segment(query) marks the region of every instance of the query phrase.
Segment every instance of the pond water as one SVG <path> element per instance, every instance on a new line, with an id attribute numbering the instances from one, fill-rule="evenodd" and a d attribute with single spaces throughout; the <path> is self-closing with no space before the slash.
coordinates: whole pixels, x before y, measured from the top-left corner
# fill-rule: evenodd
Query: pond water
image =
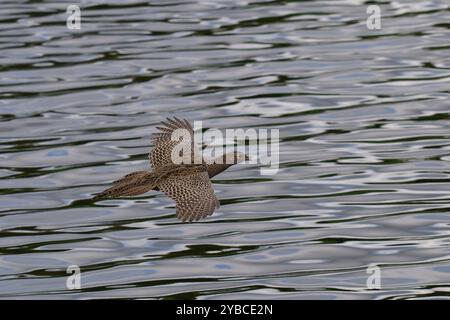
<path id="1" fill-rule="evenodd" d="M 368 1 L 356 0 L 334 1 L 118 1 L 81 1 L 81 30 L 68 30 L 66 23 L 68 2 L 10 1 L 0 3 L 0 298 L 56 299 L 126 298 L 199 299 L 369 299 L 448 298 L 450 290 L 450 4 L 447 0 L 409 1 L 384 1 L 380 4 L 382 29 L 370 31 L 366 25 Z M 91 197 L 128 172 L 149 169 L 150 136 L 160 121 L 169 116 L 200 120 L 209 128 L 278 128 L 280 132 L 280 167 L 277 175 L 261 176 L 260 165 L 236 165 L 212 180 L 221 207 L 213 216 L 190 225 L 176 220 L 174 201 L 156 191 L 136 197 L 92 202 Z M 68 265 L 78 265 L 81 270 L 81 289 L 70 290 L 66 286 Z M 368 267 L 374 264 L 380 268 L 381 289 L 367 289 Z"/>

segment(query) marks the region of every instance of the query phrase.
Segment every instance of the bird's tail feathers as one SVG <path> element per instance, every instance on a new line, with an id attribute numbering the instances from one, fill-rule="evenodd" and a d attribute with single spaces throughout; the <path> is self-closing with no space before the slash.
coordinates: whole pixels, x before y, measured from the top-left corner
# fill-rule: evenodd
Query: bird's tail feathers
<path id="1" fill-rule="evenodd" d="M 154 176 L 151 172 L 145 171 L 138 171 L 126 175 L 118 180 L 113 182 L 113 186 L 96 195 L 93 199 L 94 200 L 124 196 L 133 196 L 142 194 L 152 190 L 155 186 L 153 182 L 155 180 Z"/>

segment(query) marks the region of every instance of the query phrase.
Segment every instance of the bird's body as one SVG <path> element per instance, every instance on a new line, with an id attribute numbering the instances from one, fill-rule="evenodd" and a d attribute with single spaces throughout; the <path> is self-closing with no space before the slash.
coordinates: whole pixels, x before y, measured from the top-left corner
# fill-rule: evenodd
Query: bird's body
<path id="1" fill-rule="evenodd" d="M 152 171 L 139 171 L 128 174 L 118 180 L 114 181 L 112 186 L 94 197 L 93 200 L 123 196 L 132 196 L 142 194 L 152 190 L 163 192 L 176 201 L 177 217 L 182 220 L 191 222 L 211 215 L 219 206 L 219 202 L 214 193 L 210 179 L 234 164 L 249 159 L 245 154 L 238 152 L 233 153 L 234 162 L 230 164 L 224 160 L 231 159 L 225 155 L 214 159 L 204 160 L 201 156 L 201 152 L 194 143 L 192 127 L 187 120 L 182 120 L 175 118 L 162 123 L 164 127 L 156 127 L 160 131 L 152 135 L 154 146 L 149 155 Z M 176 164 L 173 160 L 174 149 L 181 147 L 191 152 L 189 162 Z M 182 134 L 180 141 L 173 141 L 174 132 Z"/>

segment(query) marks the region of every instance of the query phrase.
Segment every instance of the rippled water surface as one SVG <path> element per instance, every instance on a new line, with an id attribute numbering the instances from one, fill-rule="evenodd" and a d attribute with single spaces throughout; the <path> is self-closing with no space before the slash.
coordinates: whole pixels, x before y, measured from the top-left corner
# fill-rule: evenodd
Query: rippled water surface
<path id="1" fill-rule="evenodd" d="M 382 30 L 368 30 L 366 8 L 372 2 L 359 0 L 333 1 L 103 1 L 81 0 L 82 28 L 78 31 L 66 28 L 66 7 L 75 1 L 2 1 L 0 10 L 0 298 L 35 298 L 84 299 L 89 298 L 304 299 L 361 299 L 449 297 L 450 287 L 450 100 L 450 1 L 381 1 Z M 176 220 L 174 202 L 157 191 L 136 197 L 93 202 L 91 196 L 125 173 L 148 168 L 149 137 L 163 118 L 174 115 L 192 120 L 202 120 L 207 128 L 280 128 L 280 171 L 274 176 L 261 176 L 259 165 L 237 165 L 212 180 L 222 207 L 209 219 L 187 225 Z M 82 290 L 67 290 L 66 285 L 68 265 L 79 265 L 82 272 Z M 381 290 L 366 290 L 367 265 L 381 266 Z"/>

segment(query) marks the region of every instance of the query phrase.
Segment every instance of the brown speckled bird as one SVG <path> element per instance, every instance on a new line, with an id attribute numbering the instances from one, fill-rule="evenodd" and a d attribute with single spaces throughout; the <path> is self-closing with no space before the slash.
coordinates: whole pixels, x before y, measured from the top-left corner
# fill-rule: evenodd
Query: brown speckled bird
<path id="1" fill-rule="evenodd" d="M 112 186 L 94 197 L 94 200 L 124 196 L 132 196 L 142 194 L 151 190 L 162 191 L 176 202 L 177 217 L 183 221 L 196 221 L 212 214 L 219 206 L 219 202 L 215 195 L 210 179 L 233 165 L 249 159 L 244 153 L 238 152 L 221 156 L 217 159 L 202 159 L 201 151 L 194 143 L 194 135 L 193 128 L 187 120 L 174 117 L 162 122 L 163 126 L 156 128 L 160 131 L 153 134 L 152 139 L 154 147 L 149 154 L 149 158 L 152 169 L 151 171 L 139 171 L 128 174 L 118 180 L 114 181 Z M 184 164 L 175 164 L 172 160 L 172 152 L 176 146 L 186 146 L 186 142 L 191 144 L 190 148 L 191 152 L 190 163 Z M 177 132 L 182 132 L 182 140 L 172 141 L 172 135 L 176 129 L 186 129 Z M 231 164 L 226 161 L 231 158 L 235 160 Z"/>

